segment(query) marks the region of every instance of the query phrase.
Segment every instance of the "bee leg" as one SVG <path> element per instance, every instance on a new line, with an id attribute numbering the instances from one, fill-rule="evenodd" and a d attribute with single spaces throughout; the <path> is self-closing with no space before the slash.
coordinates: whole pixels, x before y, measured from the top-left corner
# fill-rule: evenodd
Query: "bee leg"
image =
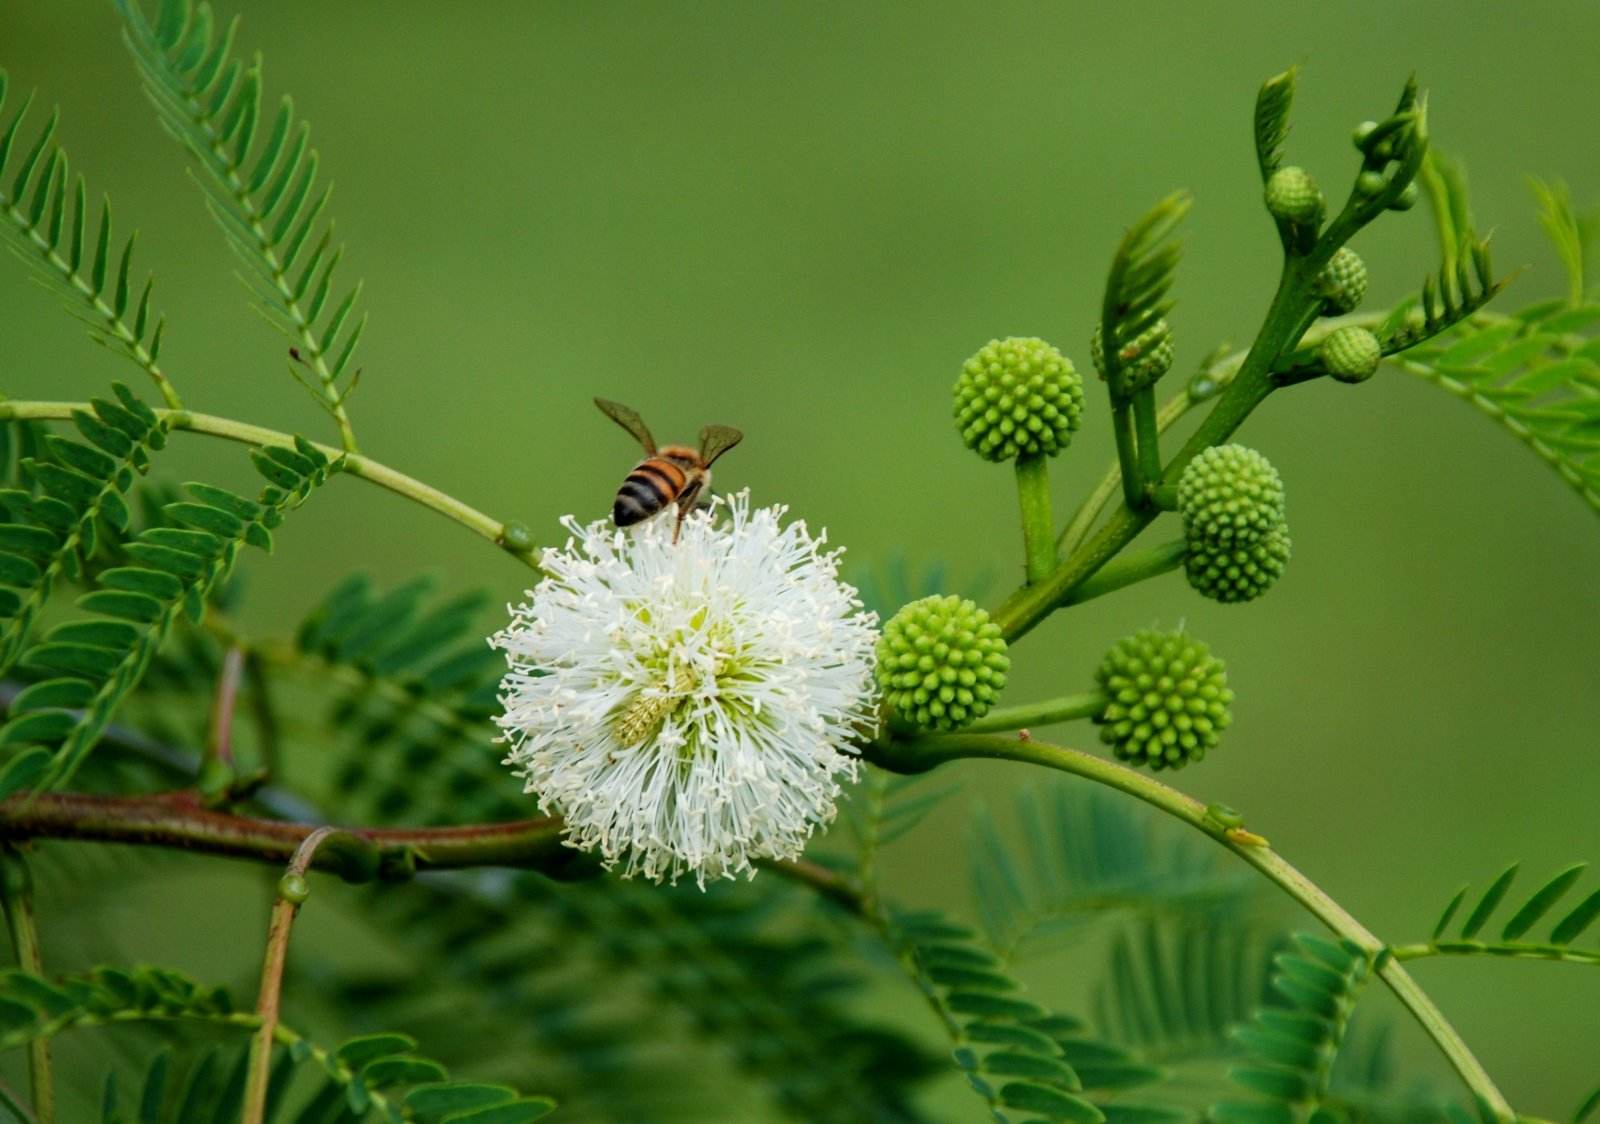
<path id="1" fill-rule="evenodd" d="M 698 481 L 687 487 L 677 500 L 678 511 L 672 541 L 674 545 L 678 542 L 684 522 L 690 513 L 696 509 L 698 499 L 702 490 L 702 486 Z"/>

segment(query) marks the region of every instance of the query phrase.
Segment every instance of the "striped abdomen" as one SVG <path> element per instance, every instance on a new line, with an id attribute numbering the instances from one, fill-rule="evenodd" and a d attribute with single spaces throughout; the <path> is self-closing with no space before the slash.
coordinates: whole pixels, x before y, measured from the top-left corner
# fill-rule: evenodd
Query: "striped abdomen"
<path id="1" fill-rule="evenodd" d="M 655 515 L 679 499 L 688 483 L 688 478 L 683 467 L 662 456 L 653 456 L 643 461 L 628 475 L 616 496 L 613 509 L 613 522 L 620 527 L 629 526 Z"/>

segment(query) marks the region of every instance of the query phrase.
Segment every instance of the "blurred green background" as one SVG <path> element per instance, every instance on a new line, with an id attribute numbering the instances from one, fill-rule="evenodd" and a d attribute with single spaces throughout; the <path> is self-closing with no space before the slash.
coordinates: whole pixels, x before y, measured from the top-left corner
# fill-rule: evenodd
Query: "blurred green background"
<path id="1" fill-rule="evenodd" d="M 1224 340 L 1247 342 L 1275 282 L 1277 245 L 1260 206 L 1248 121 L 1256 84 L 1293 62 L 1305 66 L 1290 152 L 1335 193 L 1355 171 L 1350 127 L 1387 111 L 1411 71 L 1429 88 L 1434 142 L 1464 160 L 1501 268 L 1536 262 L 1504 300 L 1516 305 L 1559 290 L 1560 274 L 1535 222 L 1526 174 L 1568 179 L 1582 202 L 1600 197 L 1600 135 L 1591 86 L 1600 9 L 1587 3 L 969 5 L 390 3 L 244 3 L 241 46 L 265 53 L 269 96 L 292 91 L 338 187 L 331 208 L 371 315 L 351 410 L 364 451 L 552 540 L 561 513 L 601 516 L 636 450 L 588 402 L 597 393 L 636 405 L 665 440 L 722 420 L 748 432 L 718 482 L 791 507 L 860 559 L 946 560 L 956 586 L 1001 592 L 1017 578 L 1019 547 L 1008 472 L 966 454 L 950 425 L 948 389 L 964 357 L 995 335 L 1044 335 L 1087 368 L 1087 341 L 1109 255 L 1124 225 L 1177 185 L 1197 193 L 1174 316 L 1181 370 Z M 1203 602 L 1175 575 L 1061 615 L 1017 646 L 1010 702 L 1081 689 L 1106 645 L 1137 626 L 1183 621 L 1226 659 L 1240 699 L 1225 748 L 1178 781 L 1201 799 L 1227 801 L 1380 935 L 1420 940 L 1453 890 L 1519 857 L 1536 873 L 1600 853 L 1599 524 L 1574 493 L 1500 429 L 1437 390 L 1390 370 L 1360 389 L 1317 383 L 1271 400 L 1241 436 L 1273 458 L 1288 483 L 1296 559 L 1270 598 L 1245 608 Z M 62 108 L 61 141 L 139 241 L 170 322 L 163 359 L 191 407 L 331 440 L 332 427 L 285 373 L 284 343 L 252 310 L 176 148 L 154 121 L 105 0 L 0 1 L 0 66 Z M 527 572 L 457 527 L 355 481 L 342 481 L 283 531 L 275 565 L 257 568 L 247 620 L 264 629 L 298 617 L 353 566 L 391 582 L 425 569 L 517 599 Z M 1520 1107 L 1557 1116 L 1598 1079 L 1600 976 L 1563 965 L 1424 963 L 1418 973 Z M 98 348 L 18 266 L 0 269 L 0 388 L 13 397 L 81 398 L 139 372 Z M 200 971 L 255 963 L 260 893 L 217 876 L 192 891 L 206 908 L 191 924 L 149 921 L 149 901 L 118 902 L 116 928 L 140 956 Z M 967 907 L 962 831 L 973 807 L 1035 780 L 1009 767 L 967 767 L 960 792 L 888 856 L 889 887 L 905 903 Z M 1412 290 L 1434 261 L 1428 221 L 1421 210 L 1382 220 L 1356 244 L 1372 268 L 1372 306 Z M 1085 431 L 1052 468 L 1063 510 L 1113 453 L 1095 384 Z M 241 450 L 179 437 L 169 471 L 243 481 Z M 1423 1071 L 1439 1068 L 1426 1043 L 1408 1036 L 1405 1056 Z M 199 934 L 221 916 L 232 946 L 218 953 Z M 1093 731 L 1073 726 L 1059 740 L 1087 745 Z M 1040 982 L 1073 997 L 1084 981 Z"/>

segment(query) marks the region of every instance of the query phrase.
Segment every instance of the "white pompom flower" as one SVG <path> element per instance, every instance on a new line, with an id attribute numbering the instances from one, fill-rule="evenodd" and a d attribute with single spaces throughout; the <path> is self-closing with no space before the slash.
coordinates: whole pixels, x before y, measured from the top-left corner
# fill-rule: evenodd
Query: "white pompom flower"
<path id="1" fill-rule="evenodd" d="M 746 492 L 690 517 L 673 544 L 673 512 L 622 532 L 605 519 L 581 526 L 571 515 L 562 521 L 574 537 L 539 560 L 546 575 L 490 644 L 505 651 L 510 669 L 501 683 L 501 726 L 510 764 L 547 811 L 564 817 L 568 845 L 598 852 L 606 866 L 659 881 L 692 873 L 698 880 L 754 873 L 754 860 L 797 858 L 814 829 L 832 820 L 842 777 L 855 777 L 857 762 L 850 743 L 875 722 L 874 650 L 877 620 L 838 575 L 838 557 L 800 521 L 782 525 L 783 507 L 752 509 Z"/>

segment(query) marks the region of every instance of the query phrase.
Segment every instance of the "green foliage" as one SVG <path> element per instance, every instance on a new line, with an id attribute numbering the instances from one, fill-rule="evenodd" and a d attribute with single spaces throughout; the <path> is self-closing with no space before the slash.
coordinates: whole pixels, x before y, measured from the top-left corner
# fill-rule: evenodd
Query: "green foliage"
<path id="1" fill-rule="evenodd" d="M 1219 862 L 1220 854 L 1150 822 L 1136 808 L 1098 792 L 1081 792 L 1061 782 L 1031 786 L 1017 797 L 1015 818 L 1020 834 L 1020 849 L 1007 843 L 995 818 L 984 812 L 975 817 L 972 840 L 972 886 L 988 942 L 1007 963 L 1082 935 L 1085 926 L 1097 920 L 1151 917 L 1178 919 L 1248 915 L 1258 902 L 1256 883 L 1244 872 Z"/>
<path id="2" fill-rule="evenodd" d="M 338 467 L 308 442 L 298 441 L 295 448 L 271 447 L 256 450 L 252 461 L 268 482 L 255 502 L 203 483 L 186 485 L 190 498 L 165 508 L 176 526 L 150 527 L 124 548 L 131 564 L 100 573 L 97 589 L 78 600 L 91 616 L 54 627 L 20 657 L 26 667 L 49 676 L 27 688 L 12 701 L 9 720 L 0 729 L 0 743 L 11 755 L 0 785 L 54 787 L 69 780 L 95 745 L 121 703 L 135 689 L 161 643 L 181 614 L 198 623 L 204 614 L 207 596 L 225 578 L 243 544 L 270 551 L 272 530 Z M 76 489 L 84 503 L 102 502 L 106 490 L 86 475 L 59 475 L 62 486 Z M 34 514 L 55 510 L 35 501 Z"/>
<path id="3" fill-rule="evenodd" d="M 38 613 L 61 575 L 75 581 L 82 579 L 85 559 L 95 553 L 102 526 L 115 535 L 127 534 L 132 520 L 125 498 L 135 478 L 148 469 L 151 454 L 165 446 L 166 424 L 121 384 L 113 384 L 114 400 L 95 399 L 88 410 L 74 410 L 73 423 L 84 440 L 77 441 L 51 434 L 39 436 L 34 455 L 20 458 L 20 465 L 28 479 L 36 483 L 37 493 L 15 489 L 0 491 L 0 507 L 6 518 L 0 525 L 0 598 L 0 674 L 11 668 Z M 3 429 L 8 440 L 11 426 Z"/>
<path id="4" fill-rule="evenodd" d="M 1568 961 L 1600 965 L 1600 952 L 1571 946 L 1600 920 L 1600 889 L 1594 890 L 1573 904 L 1557 909 L 1588 867 L 1586 863 L 1574 863 L 1545 880 L 1512 911 L 1499 929 L 1498 937 L 1483 935 L 1486 929 L 1492 934 L 1491 919 L 1506 900 L 1521 865 L 1513 862 L 1493 880 L 1451 933 L 1471 888 L 1464 885 L 1446 906 L 1426 944 L 1397 949 L 1397 955 L 1474 954 Z M 1528 938 L 1547 917 L 1554 920 L 1544 940 Z"/>
<path id="5" fill-rule="evenodd" d="M 1600 420 L 1600 339 L 1594 334 L 1600 325 L 1600 304 L 1571 307 L 1561 300 L 1537 304 L 1509 317 L 1489 317 L 1439 341 L 1406 351 L 1399 359 L 1401 368 L 1464 400 L 1508 430 L 1555 471 L 1595 510 L 1600 512 L 1600 439 L 1595 432 Z"/>
<path id="6" fill-rule="evenodd" d="M 1106 284 L 1100 322 L 1104 375 L 1115 401 L 1122 401 L 1141 388 L 1127 385 L 1124 348 L 1150 331 L 1170 310 L 1173 303 L 1168 297 L 1182 249 L 1172 238 L 1193 203 L 1187 192 L 1177 192 L 1161 200 L 1126 232 L 1114 256 Z"/>
<path id="7" fill-rule="evenodd" d="M 1364 951 L 1348 942 L 1333 942 L 1303 934 L 1295 938 L 1300 951 L 1280 953 L 1273 961 L 1279 970 L 1271 982 L 1284 1003 L 1259 1009 L 1250 1023 L 1235 1032 L 1247 1058 L 1230 1072 L 1234 1082 L 1258 1096 L 1250 1101 L 1227 1101 L 1211 1107 L 1210 1118 L 1218 1124 L 1292 1124 L 1320 1106 L 1329 1092 L 1332 1068 L 1358 998 L 1371 972 L 1372 962 Z"/>
<path id="8" fill-rule="evenodd" d="M 1255 146 L 1261 178 L 1264 184 L 1282 165 L 1289 126 L 1288 120 L 1293 100 L 1298 73 L 1297 68 L 1292 68 L 1270 78 L 1261 86 L 1256 99 L 1254 118 Z"/>
<path id="9" fill-rule="evenodd" d="M 1232 1051 L 1231 1028 L 1247 1019 L 1268 997 L 1266 965 L 1282 941 L 1259 926 L 1251 926 L 1248 914 L 1201 902 L 1190 917 L 1147 917 L 1136 925 L 1118 931 L 1112 943 L 1108 970 L 1098 979 L 1093 996 L 1094 1023 L 1109 1040 L 1138 1049 L 1143 1056 L 1165 1064 L 1220 1057 Z"/>
<path id="10" fill-rule="evenodd" d="M 172 404 L 178 402 L 158 364 L 165 321 L 152 310 L 153 277 L 147 277 L 134 302 L 133 250 L 136 236 L 127 237 L 113 271 L 113 230 L 109 201 L 103 201 L 91 245 L 87 193 L 83 178 L 70 179 L 66 155 L 53 138 L 58 116 L 54 112 L 20 158 L 13 177 L 7 169 L 32 98 L 30 93 L 0 134 L 0 230 L 11 248 L 44 281 L 65 295 L 73 312 L 88 324 L 95 338 L 124 353 L 149 374 Z M 8 75 L 0 67 L 0 110 L 4 109 Z M 131 304 L 134 312 L 131 325 L 125 319 Z"/>
<path id="11" fill-rule="evenodd" d="M 897 914 L 886 921 L 886 938 L 939 1016 L 954 1044 L 953 1056 L 975 1092 L 985 1100 L 999 1124 L 1012 1119 L 1007 1110 L 1028 1114 L 1017 1119 L 1077 1122 L 1183 1120 L 1185 1114 L 1127 1100 L 1129 1090 L 1143 1090 L 1163 1080 L 1163 1071 L 1147 1064 L 1128 1051 L 1088 1036 L 1080 1020 L 1054 1014 L 1019 995 L 1021 984 L 1006 972 L 1000 958 L 977 942 L 974 932 L 934 912 Z"/>
<path id="12" fill-rule="evenodd" d="M 358 575 L 338 585 L 297 630 L 294 651 L 309 673 L 339 686 L 327 716 L 330 728 L 347 732 L 347 749 L 334 779 L 340 805 L 384 821 L 461 822 L 460 798 L 473 799 L 484 819 L 512 819 L 530 812 L 513 779 L 488 750 L 495 733 L 491 722 L 503 659 L 484 644 L 476 624 L 487 597 L 476 590 L 428 606 L 432 581 L 411 581 L 380 595 L 367 577 Z"/>
<path id="13" fill-rule="evenodd" d="M 1581 217 L 1575 212 L 1567 185 L 1560 181 L 1549 182 L 1530 177 L 1530 187 L 1539 206 L 1538 218 L 1556 250 L 1566 274 L 1568 286 L 1567 303 L 1574 307 L 1583 304 L 1594 279 L 1595 266 L 1591 259 L 1592 244 L 1595 236 L 1595 216 Z"/>
<path id="14" fill-rule="evenodd" d="M 445 1067 L 415 1053 L 416 1042 L 406 1035 L 387 1033 L 351 1038 L 335 1048 L 324 1048 L 281 1024 L 274 1038 L 280 1051 L 273 1084 L 282 1098 L 290 1065 L 306 1064 L 323 1076 L 322 1087 L 297 1115 L 295 1124 L 315 1124 L 335 1117 L 353 1123 L 373 1118 L 422 1124 L 502 1124 L 536 1119 L 555 1107 L 547 1098 L 522 1097 L 510 1088 L 449 1081 Z M 52 982 L 16 969 L 0 973 L 0 1051 L 71 1029 L 132 1022 L 182 1022 L 251 1030 L 261 1025 L 255 1013 L 236 1011 L 225 990 L 203 986 L 175 971 L 146 967 L 128 970 L 105 967 Z M 168 1081 L 172 1068 L 167 1054 L 158 1054 L 147 1068 L 139 1099 L 139 1124 L 191 1124 L 235 1118 L 244 1087 L 244 1053 L 231 1068 L 219 1069 L 214 1051 L 201 1054 L 183 1080 Z M 103 1116 L 106 1121 L 125 1121 L 114 1082 L 108 1082 Z"/>
<path id="15" fill-rule="evenodd" d="M 318 381 L 308 388 L 324 407 L 342 418 L 342 401 L 353 385 L 353 378 L 340 387 L 365 326 L 365 317 L 352 318 L 361 287 L 358 283 L 335 299 L 335 272 L 343 255 L 343 246 L 334 244 L 332 225 L 320 223 L 332 185 L 317 186 L 319 155 L 308 144 L 309 126 L 296 120 L 291 98 L 283 97 L 269 124 L 262 116 L 262 72 L 259 58 L 247 66 L 232 55 L 237 20 L 218 33 L 210 4 L 191 0 L 163 0 L 153 26 L 136 0 L 117 0 L 127 39 L 145 81 L 145 87 L 165 126 L 193 157 L 213 215 L 252 275 L 252 287 L 269 319 L 294 341 L 299 355 Z"/>
<path id="16" fill-rule="evenodd" d="M 581 1118 L 655 1120 L 686 1109 L 695 1090 L 693 1074 L 682 1069 L 690 1055 L 722 1055 L 791 1119 L 869 1122 L 921 1121 L 910 1098 L 933 1071 L 933 1061 L 920 1046 L 857 1015 L 853 998 L 863 985 L 858 962 L 828 914 L 799 908 L 795 889 L 770 879 L 712 890 L 649 888 L 606 880 L 557 886 L 537 876 L 523 875 L 498 886 L 441 878 L 390 893 L 372 904 L 375 920 L 427 963 L 441 965 L 440 988 L 461 987 L 474 1005 L 473 1034 L 464 1038 L 457 1005 L 419 990 L 409 975 L 348 977 L 344 995 L 369 1013 L 426 1026 L 432 1020 L 481 1066 L 509 1053 L 517 1067 L 529 1055 L 543 1058 L 542 1076 L 569 1111 Z M 665 1033 L 688 1037 L 696 1046 L 663 1058 L 655 1048 Z"/>

